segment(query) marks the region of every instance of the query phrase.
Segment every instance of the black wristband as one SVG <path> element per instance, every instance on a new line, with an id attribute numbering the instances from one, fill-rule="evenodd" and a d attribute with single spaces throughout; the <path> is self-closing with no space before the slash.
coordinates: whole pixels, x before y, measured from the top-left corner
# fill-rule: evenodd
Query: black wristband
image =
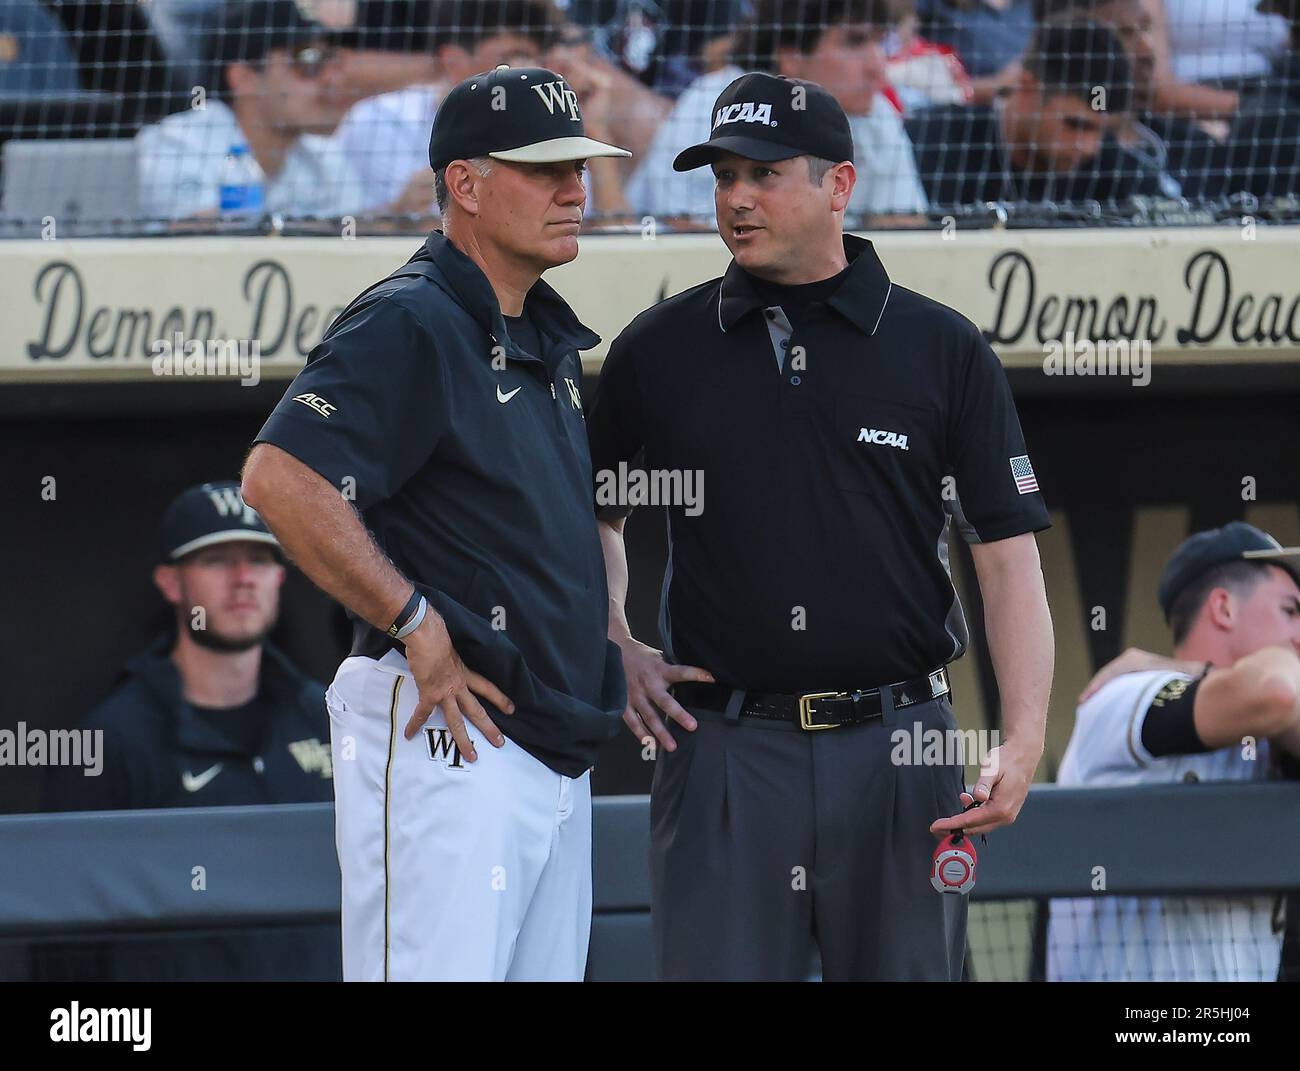
<path id="1" fill-rule="evenodd" d="M 389 637 L 395 637 L 416 612 L 419 606 L 422 597 L 418 588 L 413 590 L 412 594 L 387 631 Z"/>

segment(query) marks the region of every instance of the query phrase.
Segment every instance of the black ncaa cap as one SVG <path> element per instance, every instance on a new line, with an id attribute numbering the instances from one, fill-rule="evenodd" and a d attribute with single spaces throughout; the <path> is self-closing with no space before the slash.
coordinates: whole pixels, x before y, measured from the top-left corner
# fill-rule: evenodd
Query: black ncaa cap
<path id="1" fill-rule="evenodd" d="M 187 489 L 172 502 L 164 513 L 159 534 L 161 561 L 174 562 L 188 554 L 214 544 L 241 541 L 263 542 L 278 547 L 278 542 L 258 513 L 243 500 L 238 481 L 228 480 L 207 483 Z"/>
<path id="2" fill-rule="evenodd" d="M 1167 620 L 1174 600 L 1189 584 L 1211 569 L 1234 560 L 1251 560 L 1270 561 L 1286 569 L 1300 583 L 1300 547 L 1283 548 L 1277 540 L 1261 530 L 1244 522 L 1236 521 L 1216 529 L 1196 533 L 1184 541 L 1173 553 L 1163 569 L 1158 586 L 1158 601 Z"/>
<path id="3" fill-rule="evenodd" d="M 545 68 L 512 68 L 502 64 L 493 71 L 467 78 L 449 92 L 436 113 L 429 149 L 430 166 L 437 172 L 453 160 L 485 156 L 511 162 L 552 163 L 595 157 L 630 157 L 630 151 L 587 138 L 576 94 L 561 75 Z"/>
<path id="4" fill-rule="evenodd" d="M 681 151 L 672 165 L 677 172 L 689 171 L 711 163 L 721 152 L 730 152 L 752 160 L 776 161 L 806 154 L 839 163 L 854 158 L 853 140 L 847 116 L 833 95 L 814 82 L 756 73 L 740 76 L 721 93 L 714 105 L 711 137 L 707 141 Z"/>

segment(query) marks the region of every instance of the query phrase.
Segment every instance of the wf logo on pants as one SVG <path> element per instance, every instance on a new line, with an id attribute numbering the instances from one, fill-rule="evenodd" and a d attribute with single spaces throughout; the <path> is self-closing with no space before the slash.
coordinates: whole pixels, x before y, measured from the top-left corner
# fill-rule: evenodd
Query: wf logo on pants
<path id="1" fill-rule="evenodd" d="M 425 727 L 424 731 L 430 759 L 444 763 L 450 769 L 464 770 L 469 768 L 463 764 L 461 753 L 449 729 L 445 727 Z"/>

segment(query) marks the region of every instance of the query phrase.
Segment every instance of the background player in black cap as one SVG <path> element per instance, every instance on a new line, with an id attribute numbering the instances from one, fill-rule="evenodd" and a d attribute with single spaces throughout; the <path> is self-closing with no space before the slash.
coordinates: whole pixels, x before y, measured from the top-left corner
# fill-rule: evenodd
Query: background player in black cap
<path id="1" fill-rule="evenodd" d="M 587 138 L 574 90 L 553 70 L 501 67 L 458 84 L 439 109 L 428 150 L 446 233 L 433 232 L 409 263 L 356 299 L 334 322 L 263 428 L 245 467 L 244 490 L 304 572 L 356 617 L 352 656 L 343 662 L 327 695 L 336 757 L 336 822 L 343 886 L 344 971 L 346 979 L 581 979 L 592 915 L 590 769 L 600 744 L 615 733 L 626 695 L 617 649 L 605 638 L 607 606 L 603 564 L 591 501 L 578 352 L 599 342 L 540 275 L 575 258 L 584 207 L 583 160 L 625 151 Z"/>
<path id="2" fill-rule="evenodd" d="M 718 229 L 734 258 L 726 275 L 669 299 L 640 315 L 611 345 L 588 426 L 598 475 L 643 454 L 647 469 L 702 473 L 708 492 L 697 515 L 669 506 L 669 566 L 661 612 L 662 653 L 631 637 L 623 609 L 628 577 L 620 508 L 601 515 L 611 598 L 610 635 L 622 648 L 630 691 L 624 720 L 636 735 L 660 743 L 652 795 L 652 912 L 658 968 L 665 978 L 803 978 L 816 937 L 826 979 L 958 979 L 964 964 L 966 902 L 929 886 L 934 833 L 987 830 L 1015 820 L 1041 755 L 1053 657 L 1052 633 L 1034 536 L 1049 524 L 1002 368 L 976 327 L 953 310 L 891 283 L 870 243 L 841 233 L 856 176 L 848 121 L 835 99 L 815 84 L 758 74 L 739 78 L 716 100 L 712 138 L 679 154 L 679 169 L 712 164 Z M 1004 736 L 970 794 L 963 791 L 961 761 L 926 767 L 894 764 L 895 731 L 955 730 L 945 665 L 965 651 L 966 627 L 946 565 L 950 514 L 972 546 L 1001 697 Z"/>
<path id="3" fill-rule="evenodd" d="M 1295 777 L 1300 744 L 1300 547 L 1284 548 L 1264 532 L 1242 521 L 1188 537 L 1172 554 L 1160 578 L 1157 596 L 1171 631 L 1174 653 L 1172 659 L 1132 649 L 1100 671 L 1081 696 L 1074 729 L 1056 781 L 1064 786 L 1100 786 L 1266 780 L 1282 765 Z M 1086 876 L 1076 898 L 1053 901 L 1048 941 L 1048 980 L 1193 981 L 1272 981 L 1278 977 L 1282 939 L 1273 896 L 1154 898 L 1091 896 Z"/>
<path id="4" fill-rule="evenodd" d="M 91 777 L 80 767 L 51 767 L 44 805 L 48 810 L 79 811 L 328 802 L 334 796 L 323 685 L 301 672 L 267 639 L 277 620 L 284 572 L 273 534 L 242 499 L 236 481 L 216 481 L 187 489 L 172 502 L 161 521 L 154 583 L 173 611 L 174 626 L 124 668 L 111 693 L 87 716 L 81 728 L 102 734 L 101 771 Z M 39 980 L 116 981 L 334 981 L 341 975 L 334 927 L 227 929 L 218 935 L 129 936 L 122 940 L 39 943 L 32 950 L 33 971 Z"/>
<path id="5" fill-rule="evenodd" d="M 127 666 L 111 694 L 90 714 L 84 726 L 104 732 L 104 770 L 101 776 L 84 777 L 81 770 L 55 770 L 46 803 L 57 811 L 326 801 L 333 797 L 322 684 L 305 677 L 266 639 L 277 622 L 284 573 L 275 539 L 256 512 L 242 500 L 236 481 L 219 481 L 190 488 L 171 503 L 160 525 L 160 559 L 153 572 L 154 583 L 174 612 L 174 629 Z"/>

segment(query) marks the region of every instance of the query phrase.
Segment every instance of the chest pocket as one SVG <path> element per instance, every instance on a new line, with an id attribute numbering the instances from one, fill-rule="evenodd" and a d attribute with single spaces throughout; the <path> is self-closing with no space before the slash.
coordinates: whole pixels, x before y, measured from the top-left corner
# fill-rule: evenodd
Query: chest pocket
<path id="1" fill-rule="evenodd" d="M 909 492 L 938 496 L 941 460 L 939 411 L 905 402 L 862 394 L 843 394 L 834 400 L 824 443 L 832 482 L 840 491 L 886 498 Z"/>

